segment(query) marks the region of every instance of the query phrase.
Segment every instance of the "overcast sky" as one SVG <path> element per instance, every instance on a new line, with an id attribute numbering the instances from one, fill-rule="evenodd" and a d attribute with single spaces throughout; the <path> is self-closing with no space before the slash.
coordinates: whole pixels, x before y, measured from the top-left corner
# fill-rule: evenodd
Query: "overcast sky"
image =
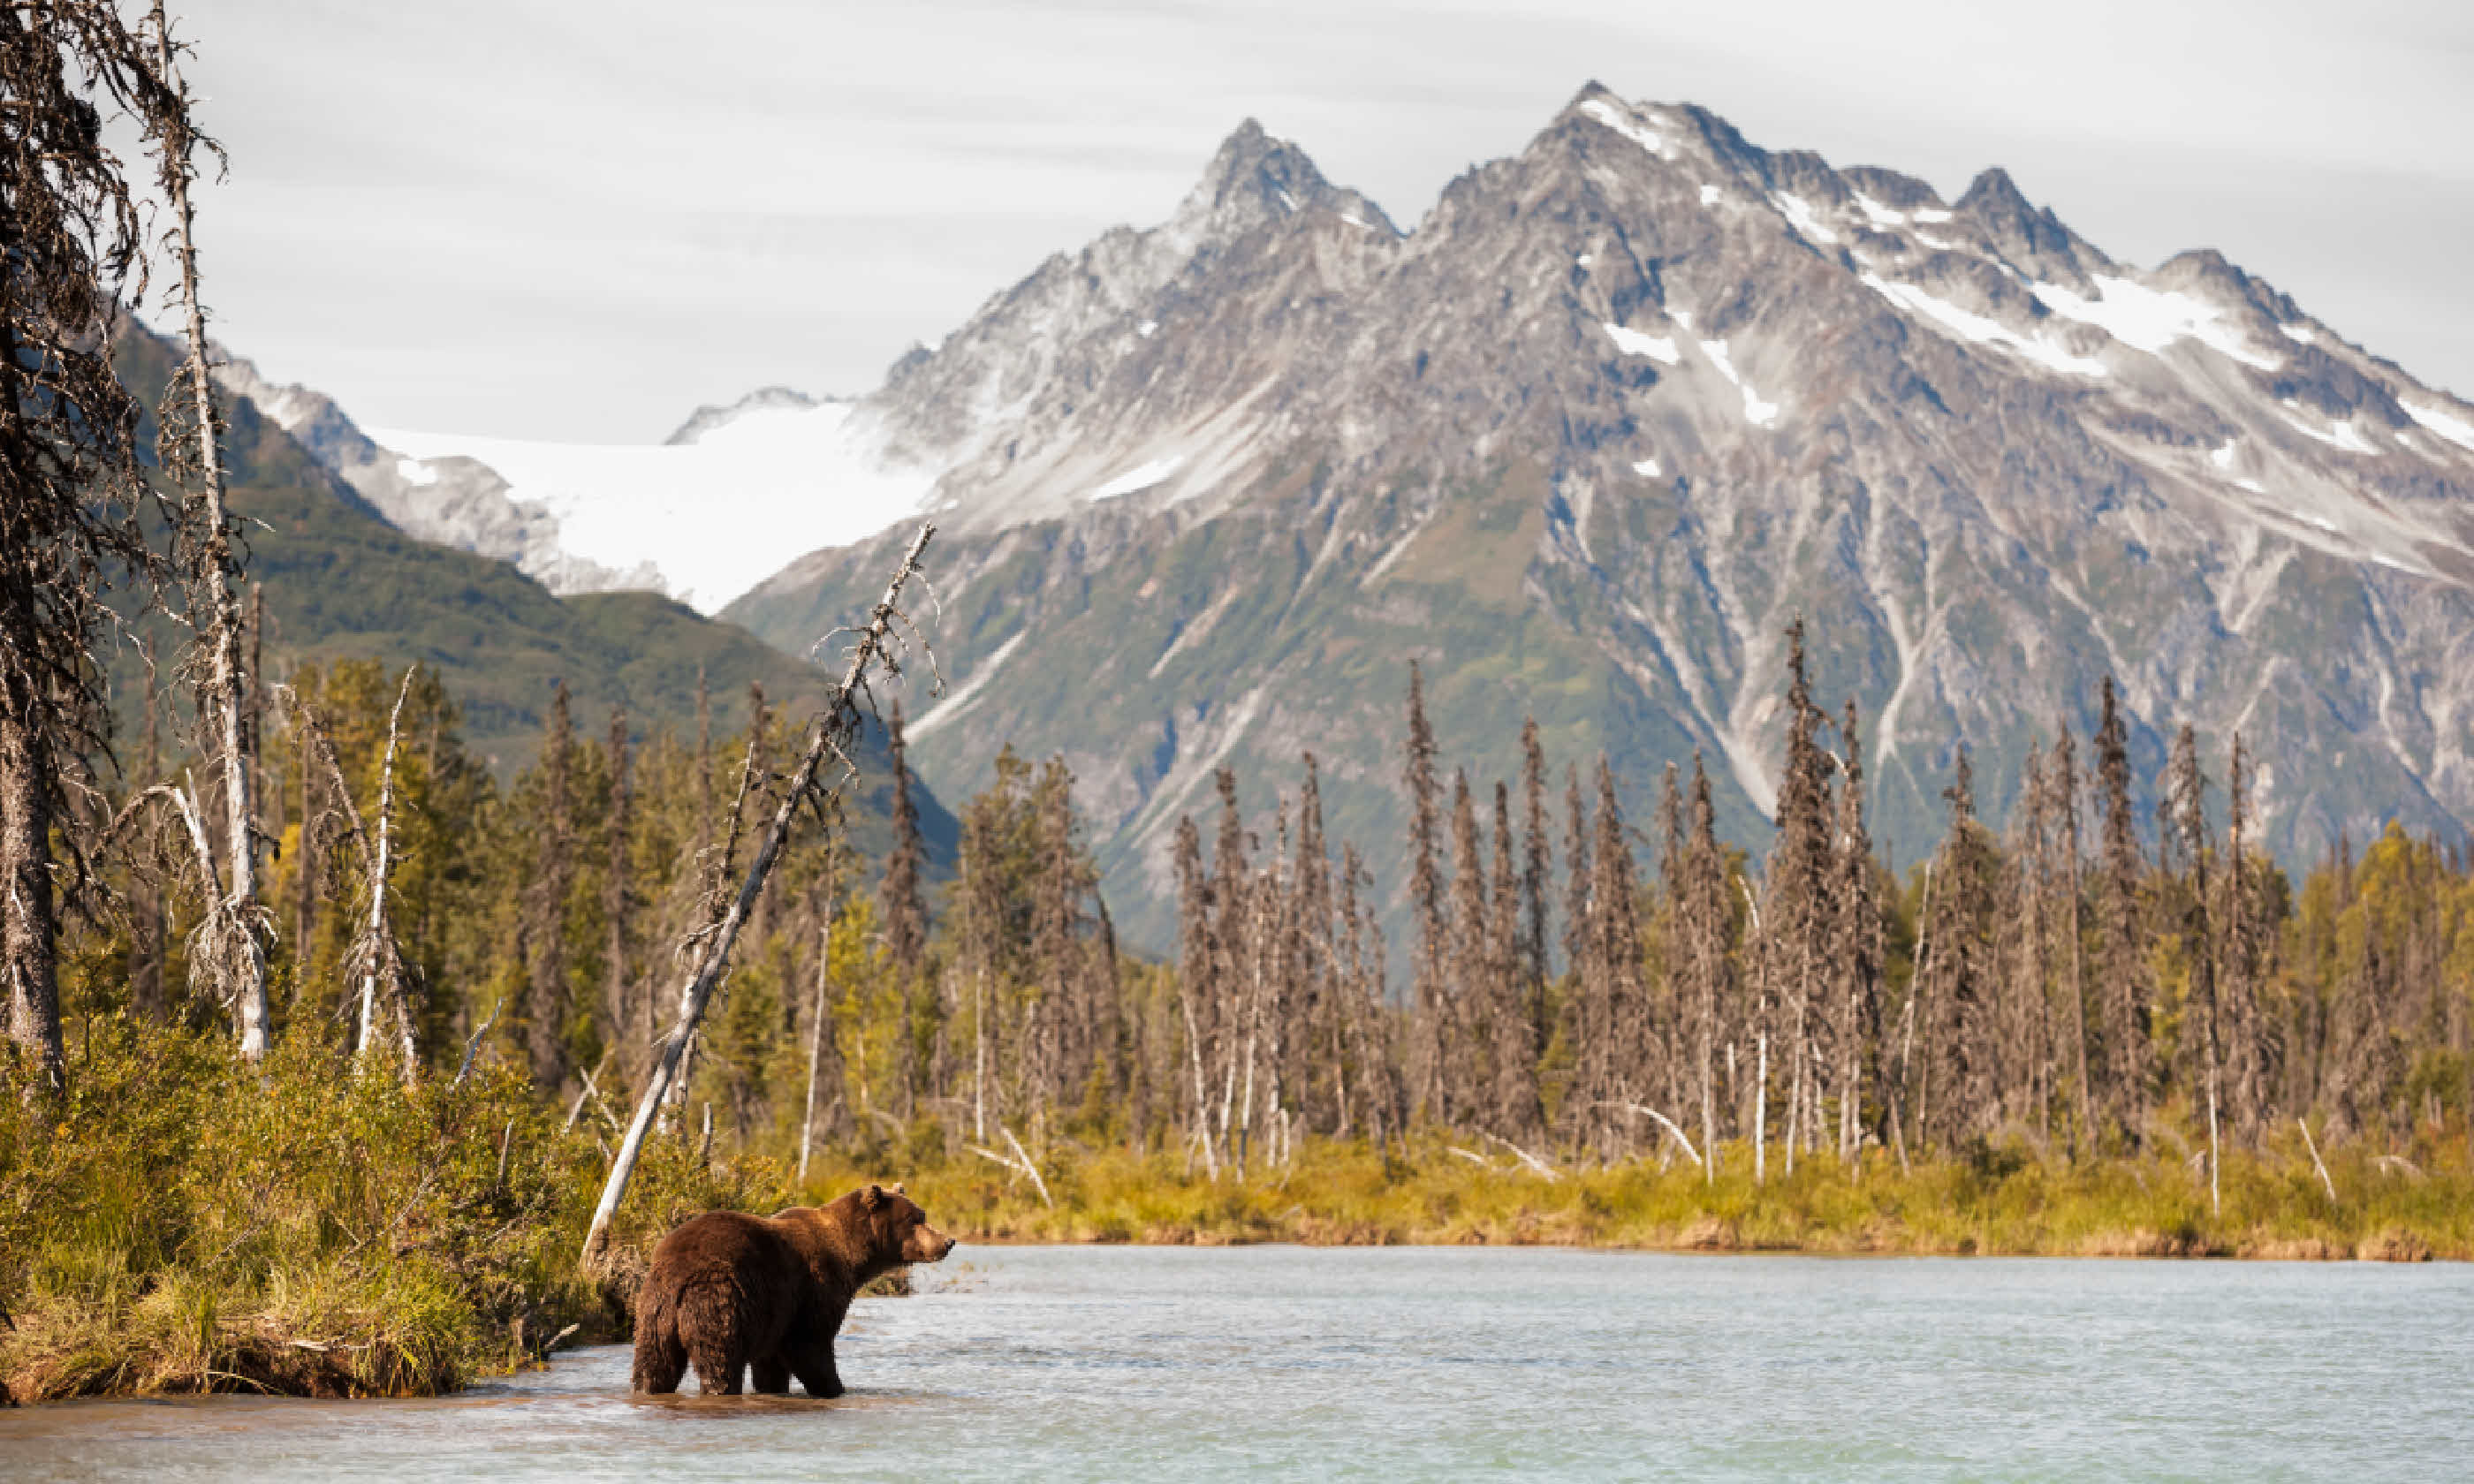
<path id="1" fill-rule="evenodd" d="M 791 0 L 196 0 L 187 13 L 206 121 L 231 152 L 230 180 L 201 204 L 202 267 L 223 337 L 272 375 L 329 390 L 364 424 L 589 442 L 659 441 L 695 406 L 776 382 L 813 392 L 865 392 L 910 341 L 936 338 L 1051 252 L 1075 248 L 1112 223 L 1160 220 L 1246 115 L 1300 144 L 1334 180 L 1368 191 L 1405 227 L 1469 163 L 1516 152 L 1589 77 L 1633 99 L 1703 103 L 1764 146 L 1908 170 L 1952 195 L 1991 162 L 2112 254 L 2149 265 L 2186 247 L 2215 246 L 2351 338 L 2463 395 L 2474 382 L 2474 6 L 2460 0 L 2108 0 L 2031 7 L 1969 0 L 1441 3 L 795 3 Z"/>

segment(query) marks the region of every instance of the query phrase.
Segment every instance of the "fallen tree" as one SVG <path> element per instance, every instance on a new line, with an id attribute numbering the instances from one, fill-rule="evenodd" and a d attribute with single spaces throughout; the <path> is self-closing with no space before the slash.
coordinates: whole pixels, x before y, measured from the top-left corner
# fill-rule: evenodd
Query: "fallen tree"
<path id="1" fill-rule="evenodd" d="M 644 1139 L 671 1089 L 713 994 L 728 967 L 730 952 L 785 846 L 801 805 L 812 803 L 821 821 L 834 817 L 841 791 L 856 773 L 845 745 L 855 738 L 862 719 L 859 702 L 873 665 L 891 677 L 901 669 L 889 647 L 897 623 L 909 625 L 898 604 L 903 586 L 913 576 L 935 527 L 924 523 L 851 647 L 845 672 L 814 724 L 807 749 L 775 807 L 769 826 L 738 889 L 719 917 L 696 935 L 697 951 L 675 1022 L 663 1041 L 594 1213 L 580 1257 L 586 1273 L 596 1271 L 607 1252 L 611 1224 L 640 1158 Z M 818 781 L 829 757 L 840 760 L 844 771 L 828 786 Z"/>

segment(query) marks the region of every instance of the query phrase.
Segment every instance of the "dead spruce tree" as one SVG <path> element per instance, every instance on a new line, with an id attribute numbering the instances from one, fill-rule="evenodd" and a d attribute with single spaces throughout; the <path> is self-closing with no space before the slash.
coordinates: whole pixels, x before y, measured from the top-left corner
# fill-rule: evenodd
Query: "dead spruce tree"
<path id="1" fill-rule="evenodd" d="M 638 1077 L 634 1049 L 649 1041 L 651 1025 L 638 1012 L 638 999 L 632 989 L 630 926 L 636 915 L 637 900 L 630 877 L 632 786 L 628 714 L 623 705 L 614 705 L 609 717 L 606 747 L 610 800 L 604 825 L 605 874 L 602 897 L 606 937 L 604 948 L 604 1003 L 614 1043 L 622 1050 L 621 1070 L 631 1083 Z"/>
<path id="2" fill-rule="evenodd" d="M 1437 1007 L 1439 1024 L 1433 1034 L 1443 1052 L 1442 1097 L 1436 1115 L 1443 1123 L 1458 1123 L 1486 1105 L 1489 1047 L 1486 1042 L 1492 974 L 1484 861 L 1472 798 L 1465 771 L 1455 769 L 1451 818 L 1450 959 L 1446 995 Z"/>
<path id="3" fill-rule="evenodd" d="M 568 1076 L 566 1029 L 569 1007 L 567 916 L 574 871 L 575 842 L 570 802 L 574 751 L 570 696 L 564 681 L 554 682 L 539 773 L 541 798 L 534 845 L 535 862 L 521 933 L 528 970 L 523 1017 L 525 1045 L 532 1081 L 546 1093 L 556 1091 Z"/>
<path id="4" fill-rule="evenodd" d="M 1216 1181 L 1220 1162 L 1219 1147 L 1211 1127 L 1210 1067 L 1215 1062 L 1213 1008 L 1219 1000 L 1217 944 L 1212 926 L 1216 916 L 1213 887 L 1201 861 L 1200 832 L 1190 816 L 1180 816 L 1172 855 L 1177 894 L 1179 957 L 1176 991 L 1191 1089 L 1186 1121 L 1188 1145 L 1201 1154 L 1207 1171 Z"/>
<path id="5" fill-rule="evenodd" d="M 1730 1012 L 1735 1001 L 1730 945 L 1734 908 L 1725 856 L 1716 838 L 1711 788 L 1701 754 L 1696 749 L 1689 806 L 1690 830 L 1682 863 L 1683 884 L 1678 897 L 1678 932 L 1683 939 L 1688 978 L 1681 990 L 1692 1029 L 1691 1041 L 1697 1065 L 1694 1090 L 1698 1099 L 1706 1173 L 1713 1178 L 1718 1164 L 1719 1053 L 1727 1047 L 1729 1082 L 1733 1083 L 1734 1026 Z"/>
<path id="6" fill-rule="evenodd" d="M 110 621 L 109 584 L 147 603 L 172 579 L 171 564 L 148 543 L 139 516 L 150 506 L 171 520 L 139 473 L 138 408 L 110 365 L 121 294 L 139 266 L 143 236 L 137 203 L 106 136 L 107 109 L 149 117 L 186 108 L 161 86 L 153 49 L 100 0 L 0 6 L 0 236 L 7 261 L 0 278 L 0 1004 L 10 1041 L 31 1059 L 36 1084 L 58 1090 L 66 1076 L 57 974 L 62 879 L 72 897 L 91 882 L 84 819 L 96 798 L 90 765 L 109 756 L 109 717 L 101 645 Z"/>
<path id="7" fill-rule="evenodd" d="M 2128 734 L 2111 675 L 2101 682 L 2099 728 L 2094 739 L 2097 780 L 2102 813 L 2100 841 L 2101 893 L 2099 976 L 2104 1076 L 2103 1102 L 2120 1135 L 2133 1146 L 2141 1141 L 2149 1094 L 2150 1062 L 2149 1000 L 2147 965 L 2141 947 L 2144 933 L 2142 885 L 2146 873 L 2132 806 Z"/>
<path id="8" fill-rule="evenodd" d="M 607 1249 L 611 1222 L 632 1177 L 643 1145 L 715 991 L 729 965 L 732 948 L 780 856 L 802 806 L 825 815 L 829 802 L 835 807 L 853 772 L 847 753 L 861 725 L 861 698 L 872 668 L 894 676 L 901 670 L 892 647 L 910 625 L 898 603 L 904 586 L 915 573 L 935 527 L 923 523 L 874 609 L 849 647 L 844 672 L 815 722 L 803 756 L 790 775 L 744 876 L 719 917 L 699 934 L 693 968 L 683 990 L 678 1018 L 663 1041 L 594 1213 L 581 1257 L 586 1272 L 596 1271 Z M 829 783 L 820 778 L 830 758 L 843 770 Z"/>
<path id="9" fill-rule="evenodd" d="M 233 1006 L 241 1056 L 254 1062 L 264 1055 L 269 1036 L 268 956 L 269 916 L 259 900 L 255 695 L 239 591 L 238 521 L 228 506 L 222 415 L 214 392 L 196 250 L 192 195 L 200 149 L 219 156 L 219 148 L 192 126 L 188 93 L 162 4 L 150 12 L 158 84 L 146 91 L 142 117 L 157 160 L 158 184 L 170 213 L 163 242 L 173 261 L 188 353 L 177 369 L 158 411 L 158 455 L 165 478 L 180 491 L 179 561 L 191 590 L 187 618 L 197 636 L 183 666 L 196 687 L 201 747 L 217 780 L 223 811 L 221 881 L 194 942 L 190 967 L 193 991 L 204 988 Z"/>
<path id="10" fill-rule="evenodd" d="M 2168 780 L 2168 840 L 2175 851 L 2168 866 L 2180 865 L 2178 931 L 2189 974 L 2186 1014 L 2197 1019 L 2197 1033 L 2189 1049 L 2200 1060 L 2194 1078 L 2205 1096 L 2212 1210 L 2220 1210 L 2220 1014 L 2217 983 L 2218 945 L 2210 922 L 2209 839 L 2204 803 L 2206 780 L 2199 765 L 2195 730 L 2187 723 L 2178 730 L 2170 757 Z"/>
<path id="11" fill-rule="evenodd" d="M 887 728 L 893 788 L 892 840 L 879 892 L 879 912 L 890 965 L 899 981 L 905 1025 L 897 1069 L 904 1118 L 910 1117 L 925 1068 L 920 1065 L 917 1036 L 910 1031 L 917 1018 L 926 965 L 928 920 L 921 881 L 925 851 L 907 759 L 907 740 L 902 704 L 895 699 Z"/>
<path id="12" fill-rule="evenodd" d="M 389 909 L 390 875 L 394 865 L 394 790 L 402 711 L 419 668 L 406 667 L 389 718 L 387 739 L 381 761 L 375 841 L 358 810 L 333 742 L 331 729 L 317 709 L 294 693 L 288 700 L 301 715 L 303 754 L 314 754 L 323 765 L 333 799 L 365 863 L 366 914 L 347 953 L 344 968 L 346 982 L 358 984 L 354 1065 L 365 1068 L 378 1044 L 380 1016 L 386 1017 L 401 1065 L 401 1077 L 409 1084 L 419 1073 L 419 1059 L 413 1011 L 414 976 L 401 952 Z M 315 817 L 304 816 L 303 839 L 315 833 Z"/>
<path id="13" fill-rule="evenodd" d="M 1407 702 L 1408 736 L 1404 753 L 1402 781 L 1410 803 L 1409 904 L 1417 937 L 1410 1001 L 1410 1097 L 1413 1118 L 1447 1118 L 1443 1035 L 1446 933 L 1443 902 L 1443 889 L 1438 866 L 1442 826 L 1436 773 L 1437 746 L 1425 713 L 1421 671 L 1412 659 Z"/>
<path id="14" fill-rule="evenodd" d="M 1792 1176 L 1799 1147 L 1817 1138 L 1821 1085 L 1817 1074 L 1826 1067 L 1819 1033 L 1826 1030 L 1822 1005 L 1826 949 L 1832 928 L 1831 754 L 1819 745 L 1817 732 L 1825 719 L 1810 700 L 1806 675 L 1803 622 L 1799 617 L 1787 628 L 1789 683 L 1785 758 L 1777 803 L 1778 835 L 1764 871 L 1765 971 L 1780 999 L 1783 1065 L 1786 1072 L 1784 1147 L 1787 1173 Z"/>
<path id="15" fill-rule="evenodd" d="M 1841 726 L 1843 783 L 1839 795 L 1832 870 L 1832 936 L 1829 956 L 1835 1012 L 1833 1033 L 1838 1053 L 1839 1153 L 1842 1164 L 1855 1165 L 1861 1150 L 1863 1104 L 1868 1085 L 1877 1085 L 1884 927 L 1881 892 L 1864 814 L 1862 748 L 1858 710 L 1850 698 Z"/>

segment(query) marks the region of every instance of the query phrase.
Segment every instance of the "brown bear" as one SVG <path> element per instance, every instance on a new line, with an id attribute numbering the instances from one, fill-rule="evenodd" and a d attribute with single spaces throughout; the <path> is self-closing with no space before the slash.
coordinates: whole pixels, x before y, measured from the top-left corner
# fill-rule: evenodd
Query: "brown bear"
<path id="1" fill-rule="evenodd" d="M 784 1394 L 794 1375 L 813 1398 L 837 1398 L 844 1391 L 835 1361 L 834 1339 L 855 1296 L 873 1279 L 900 1264 L 941 1261 L 955 1240 L 933 1228 L 899 1184 L 887 1188 L 872 1184 L 819 1208 L 791 1208 L 767 1218 L 735 1211 L 710 1211 L 680 1225 L 660 1243 L 636 1304 L 633 1387 L 642 1393 L 671 1394 L 691 1363 L 705 1395 L 740 1395 L 742 1373 L 752 1364 L 756 1393 Z"/>

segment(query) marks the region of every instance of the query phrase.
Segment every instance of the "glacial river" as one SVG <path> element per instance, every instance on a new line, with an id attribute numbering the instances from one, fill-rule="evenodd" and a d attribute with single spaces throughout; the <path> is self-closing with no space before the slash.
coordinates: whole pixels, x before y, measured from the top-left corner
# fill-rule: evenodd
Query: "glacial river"
<path id="1" fill-rule="evenodd" d="M 630 1400 L 624 1346 L 563 1353 L 551 1367 L 434 1401 L 331 1402 L 234 1399 L 97 1402 L 0 1414 L 0 1479 L 643 1478 L 1457 1478 L 1474 1475 L 1718 1479 L 2459 1479 L 2474 1474 L 2474 1267 L 1971 1259 L 1824 1259 L 1460 1249 L 964 1248 L 911 1299 L 862 1301 L 840 1343 L 848 1399 Z"/>

